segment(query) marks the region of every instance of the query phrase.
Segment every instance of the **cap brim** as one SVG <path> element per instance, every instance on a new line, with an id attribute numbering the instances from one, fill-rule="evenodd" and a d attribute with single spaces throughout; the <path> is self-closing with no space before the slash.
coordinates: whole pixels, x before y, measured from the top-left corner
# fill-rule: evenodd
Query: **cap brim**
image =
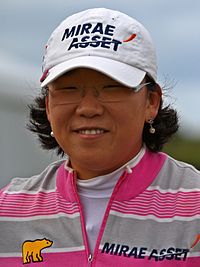
<path id="1" fill-rule="evenodd" d="M 132 87 L 136 86 L 140 84 L 144 78 L 146 73 L 145 71 L 139 69 L 118 61 L 107 58 L 98 57 L 94 56 L 83 56 L 68 60 L 57 65 L 48 70 L 48 74 L 44 81 L 41 83 L 41 87 L 44 87 L 59 77 L 63 74 L 71 70 L 78 68 L 89 68 L 100 72 L 106 75 L 128 87 Z"/>

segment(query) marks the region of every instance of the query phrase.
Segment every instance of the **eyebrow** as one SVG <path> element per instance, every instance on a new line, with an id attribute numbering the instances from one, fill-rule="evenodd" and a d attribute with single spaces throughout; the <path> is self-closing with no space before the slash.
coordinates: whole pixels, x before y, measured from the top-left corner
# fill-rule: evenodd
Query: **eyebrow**
<path id="1" fill-rule="evenodd" d="M 80 70 L 80 68 L 76 68 L 76 69 L 69 70 L 69 71 L 63 74 L 63 76 L 72 76 L 74 74 L 78 73 Z"/>

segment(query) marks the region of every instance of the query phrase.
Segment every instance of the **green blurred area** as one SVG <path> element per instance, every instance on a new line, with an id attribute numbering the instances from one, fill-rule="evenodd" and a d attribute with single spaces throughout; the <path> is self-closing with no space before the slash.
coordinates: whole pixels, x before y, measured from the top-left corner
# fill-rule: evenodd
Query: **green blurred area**
<path id="1" fill-rule="evenodd" d="M 186 137 L 182 135 L 175 135 L 173 139 L 164 146 L 163 152 L 165 152 L 169 155 L 173 157 L 178 160 L 186 162 L 193 165 L 194 166 L 199 170 L 200 170 L 200 138 L 198 139 L 194 139 Z"/>

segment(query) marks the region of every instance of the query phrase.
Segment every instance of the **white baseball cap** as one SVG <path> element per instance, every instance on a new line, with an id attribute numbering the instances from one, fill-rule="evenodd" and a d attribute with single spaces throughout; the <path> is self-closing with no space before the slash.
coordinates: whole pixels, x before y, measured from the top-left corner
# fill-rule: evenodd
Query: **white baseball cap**
<path id="1" fill-rule="evenodd" d="M 93 8 L 77 13 L 67 18 L 54 30 L 47 43 L 45 54 L 43 60 L 43 75 L 41 79 L 41 86 L 44 87 L 65 73 L 76 68 L 84 67 L 96 70 L 127 86 L 132 87 L 139 85 L 147 73 L 156 82 L 157 70 L 155 49 L 149 32 L 136 20 L 127 15 L 117 11 L 103 8 Z"/>

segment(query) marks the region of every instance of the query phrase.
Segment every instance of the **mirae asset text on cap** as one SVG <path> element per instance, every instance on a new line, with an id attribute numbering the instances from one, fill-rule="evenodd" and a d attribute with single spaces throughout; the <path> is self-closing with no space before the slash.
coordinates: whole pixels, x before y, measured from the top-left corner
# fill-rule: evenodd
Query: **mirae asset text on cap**
<path id="1" fill-rule="evenodd" d="M 114 34 L 115 26 L 107 24 L 108 25 L 102 25 L 104 24 L 99 22 L 94 25 L 91 23 L 87 23 L 76 25 L 75 25 L 70 28 L 65 29 L 63 36 L 61 40 L 64 41 L 64 40 L 69 38 L 70 37 L 74 37 L 71 43 L 68 48 L 69 51 L 73 48 L 80 48 L 78 47 L 85 48 L 89 46 L 94 47 L 102 46 L 101 47 L 109 49 L 111 48 L 111 44 L 113 44 L 112 48 L 113 48 L 114 52 L 118 50 L 118 46 L 123 42 L 127 42 L 132 40 L 137 36 L 134 33 L 125 40 L 122 41 L 111 38 Z M 81 38 L 75 37 L 79 35 L 79 36 L 83 36 Z M 97 35 L 92 35 L 92 38 L 89 34 L 95 34 Z"/>

